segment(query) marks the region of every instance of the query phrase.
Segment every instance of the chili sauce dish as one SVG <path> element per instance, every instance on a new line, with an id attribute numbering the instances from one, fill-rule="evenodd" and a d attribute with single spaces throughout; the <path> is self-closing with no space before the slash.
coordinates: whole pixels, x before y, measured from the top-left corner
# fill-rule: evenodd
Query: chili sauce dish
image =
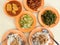
<path id="1" fill-rule="evenodd" d="M 2 41 L 5 40 L 2 44 L 3 45 L 27 45 L 27 40 L 24 34 L 23 33 L 16 30 L 11 30 L 7 31 L 4 35 L 3 34 Z"/>
<path id="2" fill-rule="evenodd" d="M 20 15 L 16 17 L 15 26 L 16 24 L 17 29 L 23 32 L 29 32 L 33 30 L 35 28 L 36 24 L 36 18 L 31 12 L 27 11 L 23 11 Z"/>
<path id="3" fill-rule="evenodd" d="M 54 45 L 54 43 L 52 39 L 50 37 L 48 33 L 41 32 L 45 29 L 48 30 L 51 36 L 53 37 L 53 36 L 52 32 L 44 27 L 39 27 L 35 28 L 30 34 L 29 39 L 29 44 L 32 45 Z"/>
<path id="4" fill-rule="evenodd" d="M 51 7 L 47 7 L 43 8 L 39 13 L 38 18 L 40 24 L 45 27 L 50 27 L 51 28 L 57 25 L 59 21 L 59 14 L 57 10 L 55 8 Z"/>
<path id="5" fill-rule="evenodd" d="M 6 1 L 5 5 L 4 6 L 4 10 L 6 14 L 7 15 L 11 17 L 15 17 L 19 15 L 21 13 L 22 9 L 22 5 L 20 1 L 14 0 L 9 0 L 11 1 Z"/>

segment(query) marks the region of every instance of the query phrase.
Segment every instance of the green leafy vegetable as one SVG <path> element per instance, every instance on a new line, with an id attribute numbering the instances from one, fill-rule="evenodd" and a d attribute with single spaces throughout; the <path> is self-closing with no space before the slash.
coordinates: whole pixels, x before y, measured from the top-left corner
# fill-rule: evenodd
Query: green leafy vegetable
<path id="1" fill-rule="evenodd" d="M 54 13 L 50 10 L 46 10 L 42 16 L 41 16 L 43 21 L 45 24 L 50 26 L 51 24 L 55 23 L 56 18 L 56 14 Z"/>
<path id="2" fill-rule="evenodd" d="M 30 28 L 33 23 L 33 18 L 28 14 L 24 14 L 21 18 L 19 22 L 19 24 L 20 24 L 22 28 Z"/>

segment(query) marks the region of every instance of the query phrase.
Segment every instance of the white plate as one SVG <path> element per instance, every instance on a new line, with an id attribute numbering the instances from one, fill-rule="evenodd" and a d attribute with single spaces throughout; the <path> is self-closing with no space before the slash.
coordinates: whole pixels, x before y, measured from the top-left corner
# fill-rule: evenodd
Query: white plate
<path id="1" fill-rule="evenodd" d="M 16 27 L 14 23 L 15 19 L 13 19 L 9 17 L 4 13 L 3 9 L 4 3 L 8 0 L 0 0 L 0 42 L 3 35 L 7 30 L 12 29 L 16 29 Z M 45 0 L 45 2 L 44 6 L 51 6 L 57 9 L 59 12 L 60 14 L 60 0 Z M 54 28 L 50 28 L 50 29 L 53 33 L 55 39 L 60 43 L 60 20 L 59 22 Z M 37 21 L 37 25 L 40 25 L 38 23 Z M 27 33 L 26 36 L 28 35 Z M 22 0 L 20 0 L 20 1 L 21 1 Z M 36 15 L 35 14 L 35 16 L 36 16 Z M 56 44 L 55 43 L 55 45 L 56 45 Z"/>

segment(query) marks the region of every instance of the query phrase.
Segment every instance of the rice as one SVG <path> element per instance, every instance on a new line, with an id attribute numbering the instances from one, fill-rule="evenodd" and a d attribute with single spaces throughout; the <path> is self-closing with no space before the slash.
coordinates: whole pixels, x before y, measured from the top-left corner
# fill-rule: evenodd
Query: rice
<path id="1" fill-rule="evenodd" d="M 23 41 L 19 35 L 17 34 L 11 34 L 13 35 L 9 35 L 9 37 L 7 41 L 7 45 L 11 45 L 11 44 L 14 40 L 16 38 L 19 44 L 20 45 L 22 45 L 22 41 Z"/>
<path id="2" fill-rule="evenodd" d="M 36 32 L 35 34 L 32 35 L 32 38 L 33 38 L 32 40 L 32 45 L 48 45 L 50 41 L 50 37 L 49 37 L 49 34 L 46 33 L 42 33 L 42 32 Z M 44 35 L 45 37 L 48 37 L 46 39 L 48 39 L 48 41 L 46 41 L 46 43 L 43 44 L 41 44 L 40 40 L 42 40 L 42 38 L 44 38 L 43 36 L 41 39 L 39 40 L 39 37 L 40 35 Z M 35 37 L 36 39 L 34 39 Z M 39 40 L 39 41 L 38 41 Z"/>

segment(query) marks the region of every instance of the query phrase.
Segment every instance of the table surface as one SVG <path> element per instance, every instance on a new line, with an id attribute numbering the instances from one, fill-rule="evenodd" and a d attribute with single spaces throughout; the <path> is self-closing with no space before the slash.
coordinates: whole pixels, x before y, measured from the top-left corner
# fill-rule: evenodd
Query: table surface
<path id="1" fill-rule="evenodd" d="M 16 29 L 16 27 L 14 23 L 15 23 L 15 19 L 13 18 L 8 17 L 4 12 L 3 8 L 4 4 L 7 0 L 0 0 L 0 42 L 3 35 L 7 30 L 12 29 Z M 49 6 L 51 6 L 57 9 L 60 14 L 60 0 L 44 0 L 45 2 L 44 7 Z M 49 29 L 53 32 L 53 34 L 55 39 L 60 43 L 60 20 L 59 23 L 54 27 Z M 37 24 L 38 25 L 39 25 L 38 21 Z M 38 16 L 36 15 L 35 15 L 36 17 Z M 19 0 L 21 1 L 23 0 Z M 56 45 L 55 43 L 54 45 Z M 35 14 L 35 13 L 34 12 L 34 14 Z M 27 37 L 27 34 L 26 35 Z"/>

